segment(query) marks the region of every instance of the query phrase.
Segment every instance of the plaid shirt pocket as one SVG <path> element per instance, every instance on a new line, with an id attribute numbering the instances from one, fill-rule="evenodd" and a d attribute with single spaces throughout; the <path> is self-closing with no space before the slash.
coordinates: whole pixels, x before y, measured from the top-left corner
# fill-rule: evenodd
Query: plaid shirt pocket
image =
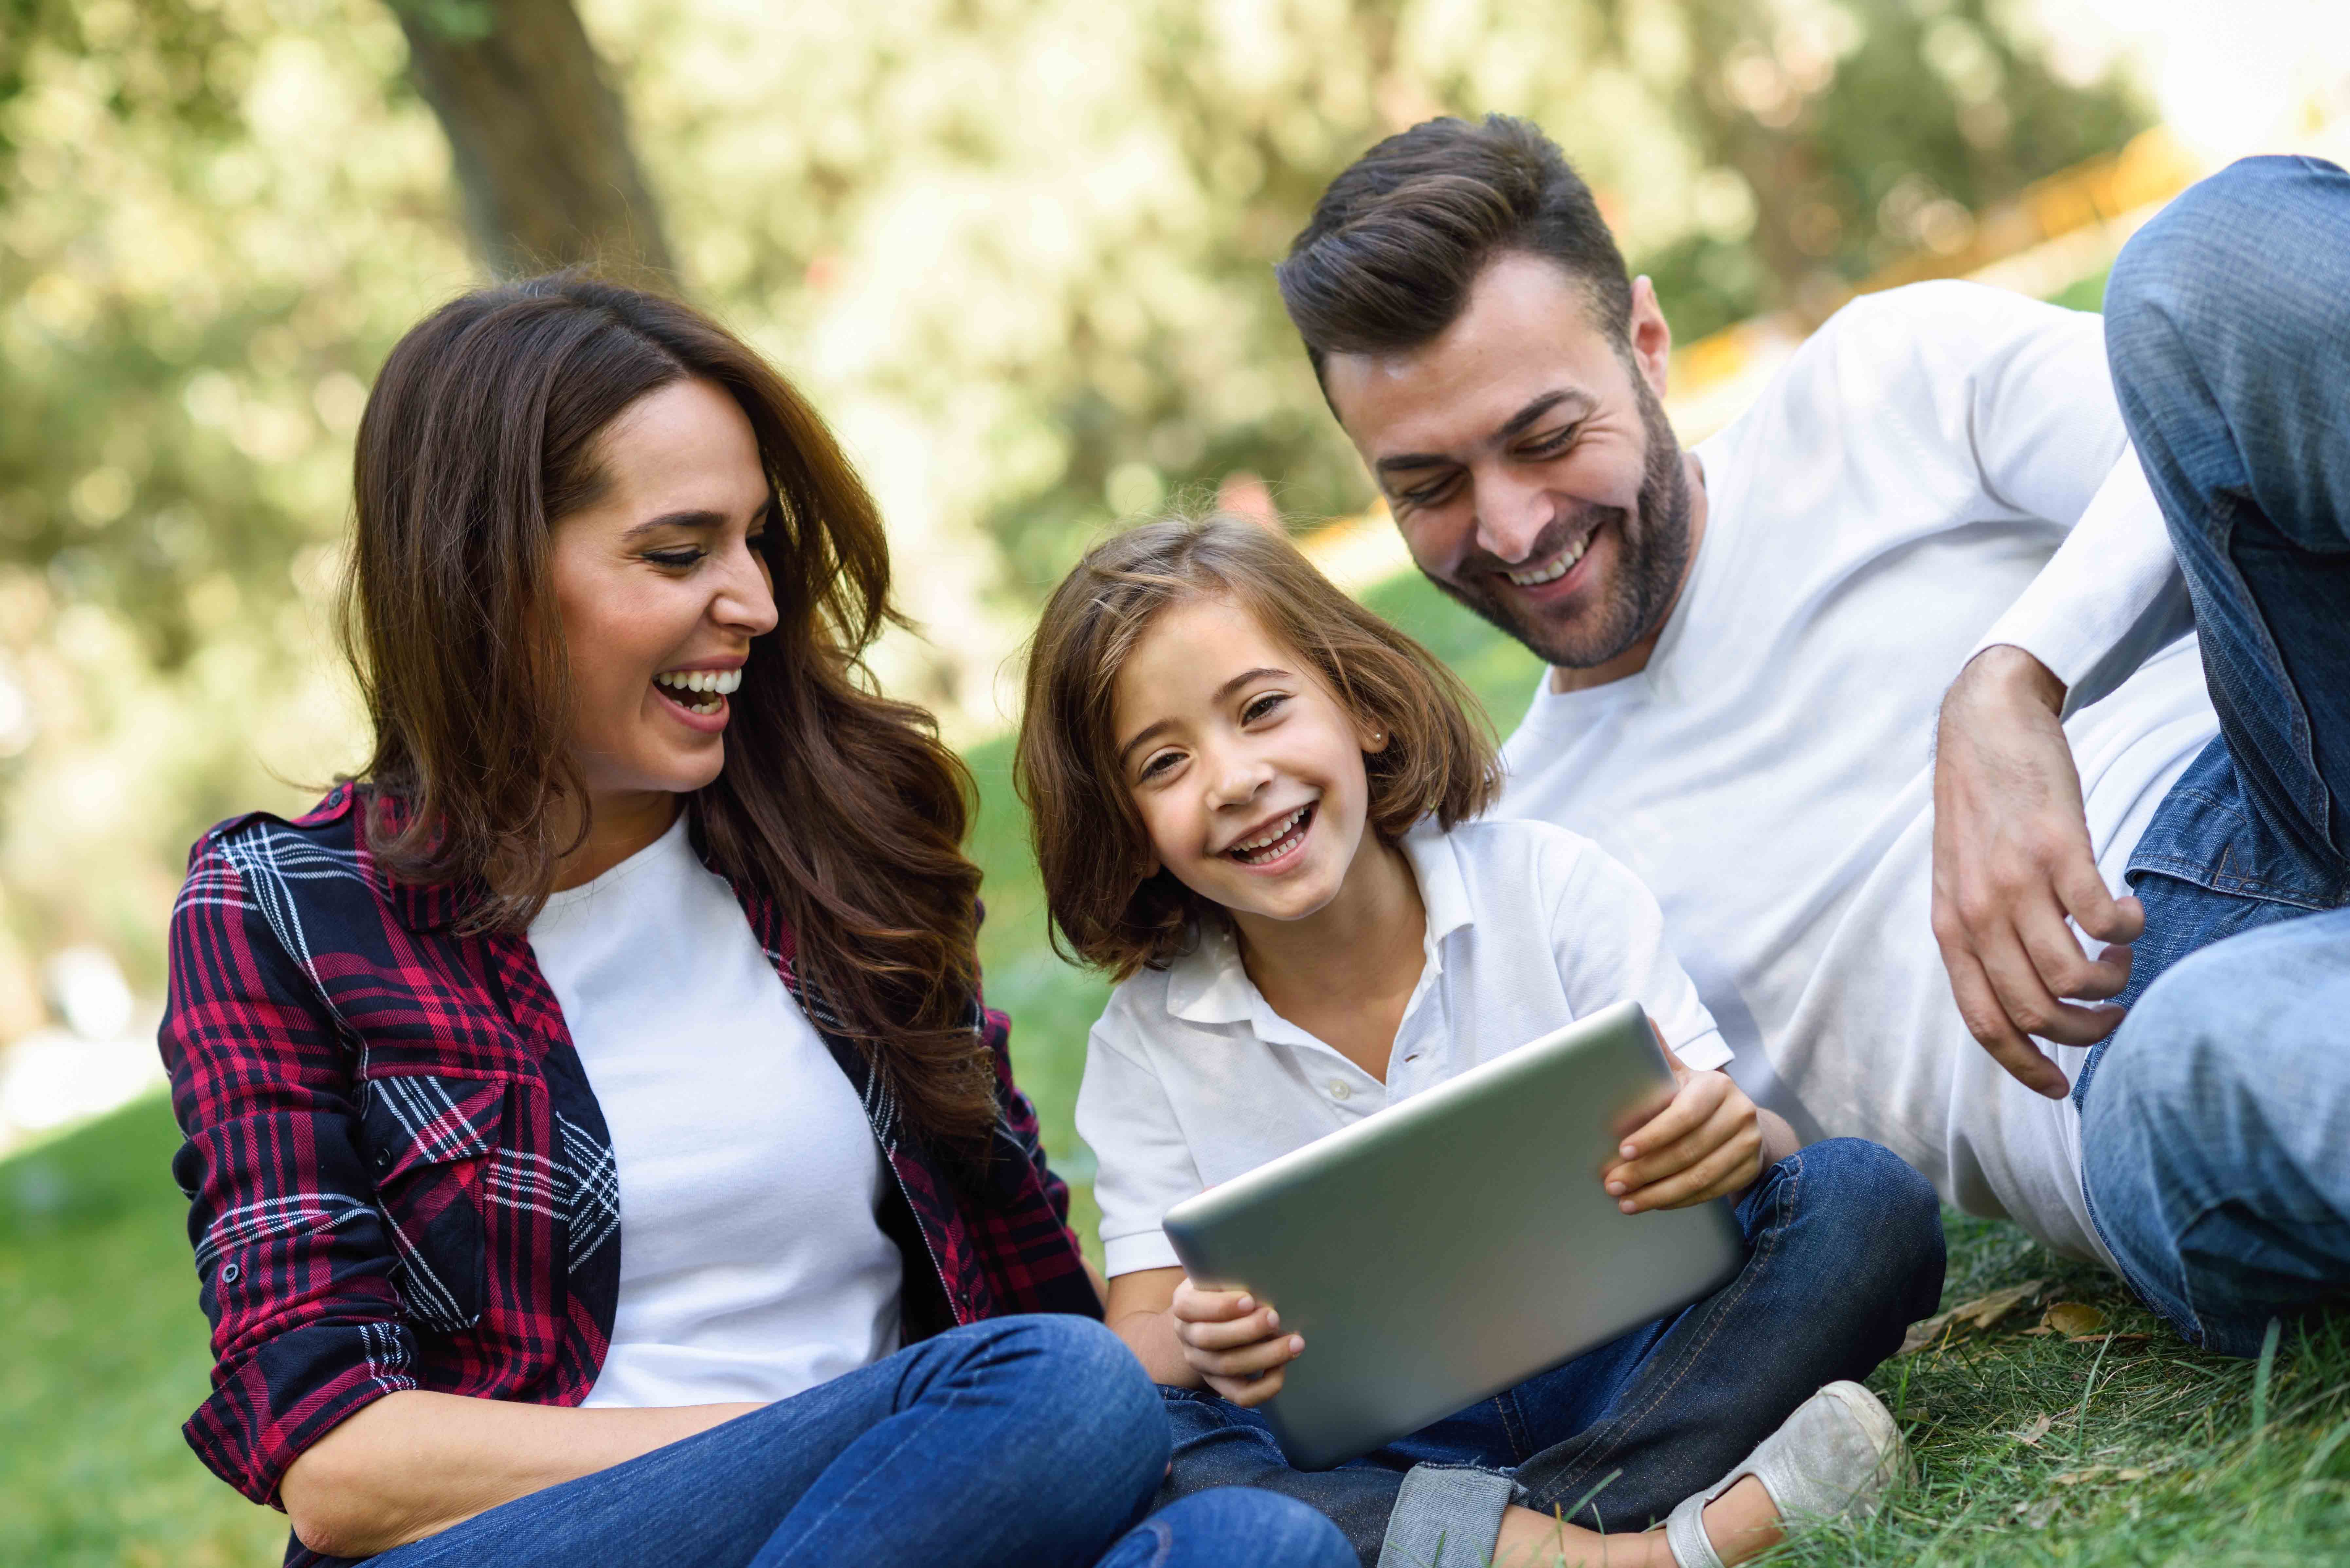
<path id="1" fill-rule="evenodd" d="M 483 1210 L 494 1153 L 500 1144 L 509 1092 L 505 1080 L 404 1073 L 368 1077 L 359 1137 L 398 1255 L 392 1274 L 405 1316 L 420 1326 L 450 1334 L 470 1327 L 481 1319 L 484 1294 L 485 1240 Z"/>

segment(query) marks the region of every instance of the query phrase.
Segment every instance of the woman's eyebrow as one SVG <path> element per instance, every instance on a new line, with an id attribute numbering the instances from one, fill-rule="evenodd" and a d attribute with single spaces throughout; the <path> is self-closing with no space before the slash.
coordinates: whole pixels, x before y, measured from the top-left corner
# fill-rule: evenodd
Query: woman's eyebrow
<path id="1" fill-rule="evenodd" d="M 623 535 L 623 543 L 631 543 L 646 535 L 670 528 L 709 529 L 723 526 L 726 520 L 722 514 L 707 510 L 684 510 L 662 514 L 641 521 L 629 527 Z"/>

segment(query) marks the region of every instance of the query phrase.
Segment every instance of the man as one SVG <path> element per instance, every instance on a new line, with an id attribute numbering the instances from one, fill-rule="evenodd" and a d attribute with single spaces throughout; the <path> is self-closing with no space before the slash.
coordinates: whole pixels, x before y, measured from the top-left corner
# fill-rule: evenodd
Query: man
<path id="1" fill-rule="evenodd" d="M 2058 1251 L 2107 1262 L 2191 1341 L 2251 1354 L 2268 1323 L 2350 1282 L 2350 1054 L 2335 1044 L 2350 999 L 2350 443 L 2341 432 L 2350 312 L 2350 176 L 2314 161 L 2257 160 L 2196 188 L 2135 243 L 2113 276 L 2106 321 L 1961 283 L 1929 284 L 1860 299 L 1830 320 L 1738 422 L 1685 453 L 1661 413 L 1670 334 L 1646 278 L 1631 280 L 1586 189 L 1537 129 L 1501 118 L 1431 121 L 1380 144 L 1331 184 L 1279 276 L 1332 410 L 1370 468 L 1420 569 L 1553 667 L 1508 749 L 1509 810 L 1587 833 L 1646 877 L 1751 1089 L 1808 1130 L 1883 1140 L 1968 1211 L 2012 1217 Z M 2125 1002 L 2182 954 L 2260 927 L 2184 964 L 2104 1049 Z M 2065 919 L 2105 945 L 2085 953 Z"/>

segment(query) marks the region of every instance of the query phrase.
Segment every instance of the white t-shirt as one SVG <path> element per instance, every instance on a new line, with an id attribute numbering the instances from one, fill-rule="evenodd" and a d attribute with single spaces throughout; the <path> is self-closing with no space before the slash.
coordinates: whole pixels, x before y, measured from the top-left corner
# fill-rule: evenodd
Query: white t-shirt
<path id="1" fill-rule="evenodd" d="M 1424 967 L 1399 1023 L 1383 1084 L 1338 1051 L 1276 1014 L 1247 975 L 1228 924 L 1211 920 L 1198 946 L 1163 971 L 1145 970 L 1118 986 L 1092 1032 L 1076 1111 L 1077 1129 L 1095 1152 L 1107 1274 L 1177 1265 L 1159 1222 L 1173 1204 L 1620 1000 L 1638 1000 L 1685 1064 L 1700 1070 L 1723 1066 L 1731 1053 L 1664 941 L 1658 905 L 1635 877 L 1581 836 L 1540 823 L 1484 821 L 1443 833 L 1426 822 L 1401 841 L 1425 909 Z"/>
<path id="2" fill-rule="evenodd" d="M 618 1170 L 621 1220 L 620 1281 L 611 1345 L 586 1405 L 632 1407 L 784 1399 L 889 1354 L 897 1347 L 903 1256 L 877 1222 L 885 1179 L 879 1149 L 854 1090 L 768 961 L 729 886 L 699 861 L 683 815 L 660 840 L 585 886 L 554 894 L 529 930 L 530 944 L 557 1000 L 609 1131 Z"/>
<path id="3" fill-rule="evenodd" d="M 1887 1144 L 1965 1211 L 2012 1217 L 2063 1252 L 2102 1258 L 2080 1197 L 2077 1113 L 2019 1086 L 1971 1040 L 1958 1013 L 1930 929 L 1931 746 L 1940 696 L 1974 649 L 1994 640 L 2024 646 L 2074 687 L 2068 721 L 2095 853 L 2117 891 L 2127 857 L 2168 784 L 2216 731 L 2202 679 L 2162 520 L 2126 441 L 2104 356 L 2101 319 L 1968 284 L 1928 284 L 1862 298 L 1831 318 L 1739 421 L 1694 450 L 1704 468 L 1710 518 L 1685 590 L 1646 670 L 1604 687 L 1561 695 L 1544 685 L 1503 751 L 1511 779 L 1501 810 L 1586 832 L 1645 880 L 1660 902 L 1672 945 L 1739 1057 L 1733 1075 L 1808 1136 L 1856 1135 Z M 2055 1055 L 2070 1075 L 2085 1053 L 2064 1048 Z"/>

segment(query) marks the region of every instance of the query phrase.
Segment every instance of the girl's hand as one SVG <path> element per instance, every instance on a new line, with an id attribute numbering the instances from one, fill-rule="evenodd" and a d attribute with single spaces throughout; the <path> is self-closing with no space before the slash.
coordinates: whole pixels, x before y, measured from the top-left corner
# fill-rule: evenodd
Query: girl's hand
<path id="1" fill-rule="evenodd" d="M 1676 1063 L 1673 1069 L 1680 1085 L 1671 1100 L 1650 1120 L 1627 1136 L 1619 1149 L 1623 1159 L 1602 1171 L 1602 1183 L 1624 1213 L 1687 1207 L 1743 1190 L 1762 1172 L 1765 1142 L 1760 1112 L 1748 1096 L 1722 1072 L 1688 1070 Z"/>
<path id="2" fill-rule="evenodd" d="M 1281 1334 L 1277 1312 L 1243 1293 L 1197 1288 L 1187 1277 L 1177 1286 L 1169 1312 L 1186 1362 L 1211 1390 L 1238 1406 L 1253 1407 L 1272 1397 L 1283 1386 L 1284 1366 L 1305 1349 L 1303 1336 Z"/>

